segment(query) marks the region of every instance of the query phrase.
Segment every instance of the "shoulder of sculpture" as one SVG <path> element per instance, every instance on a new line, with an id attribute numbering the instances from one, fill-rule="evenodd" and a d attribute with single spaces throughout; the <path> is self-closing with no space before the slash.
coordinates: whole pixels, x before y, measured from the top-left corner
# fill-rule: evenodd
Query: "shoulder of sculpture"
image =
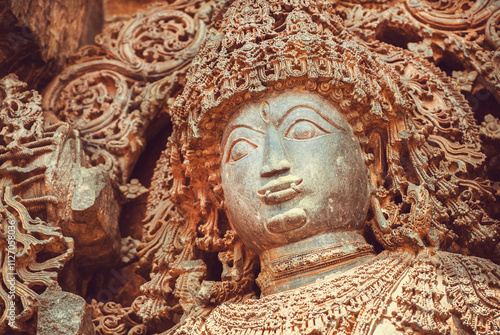
<path id="1" fill-rule="evenodd" d="M 260 334 L 260 332 L 283 333 L 294 330 L 304 332 L 316 330 L 320 335 L 334 329 L 366 329 L 359 334 L 404 334 L 410 328 L 414 334 L 427 333 L 439 334 L 468 333 L 475 334 L 479 333 L 500 334 L 500 267 L 488 260 L 444 252 L 432 252 L 422 251 L 418 253 L 384 251 L 368 264 L 361 265 L 344 274 L 332 276 L 304 287 L 238 303 L 225 303 L 214 309 L 206 319 L 192 318 L 174 334 L 220 334 L 228 332 L 232 334 Z"/>

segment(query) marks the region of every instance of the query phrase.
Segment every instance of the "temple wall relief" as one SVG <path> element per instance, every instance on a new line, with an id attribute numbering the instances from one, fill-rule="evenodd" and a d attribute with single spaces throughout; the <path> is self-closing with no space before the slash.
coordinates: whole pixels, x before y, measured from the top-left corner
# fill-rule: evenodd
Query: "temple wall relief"
<path id="1" fill-rule="evenodd" d="M 96 1 L 61 9 L 39 0 L 43 12 L 28 8 L 25 1 L 0 4 L 5 34 L 0 34 L 0 62 L 4 76 L 0 81 L 0 269 L 0 334 L 369 334 L 500 334 L 500 97 L 500 5 L 499 1 L 369 0 L 342 1 L 248 0 Z M 338 206 L 325 200 L 324 209 L 332 212 L 329 222 L 349 216 L 348 205 L 358 214 L 348 225 L 342 220 L 327 232 L 312 213 L 322 202 L 307 208 L 307 172 L 317 177 L 316 185 L 327 184 L 339 159 L 347 161 L 356 152 L 363 168 L 348 170 L 367 184 L 366 203 L 350 201 L 345 189 Z M 307 171 L 320 147 L 295 155 L 306 178 L 297 172 L 290 149 L 333 135 L 341 128 L 353 142 L 349 155 L 338 150 L 329 164 Z M 272 163 L 268 147 L 285 152 L 274 167 L 264 166 L 242 185 L 237 184 L 261 161 L 252 161 L 233 178 L 230 169 L 258 155 Z M 258 223 L 264 208 L 276 210 L 270 219 L 250 233 L 243 229 Z M 240 126 L 244 134 L 235 139 L 231 132 Z M 258 190 L 245 193 L 254 181 Z M 278 108 L 289 103 L 288 114 Z"/>

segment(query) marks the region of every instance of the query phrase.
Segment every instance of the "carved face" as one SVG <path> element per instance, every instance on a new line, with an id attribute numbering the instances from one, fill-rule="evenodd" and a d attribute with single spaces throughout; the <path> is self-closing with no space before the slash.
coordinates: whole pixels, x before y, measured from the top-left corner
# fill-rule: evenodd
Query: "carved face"
<path id="1" fill-rule="evenodd" d="M 293 90 L 270 95 L 242 107 L 229 122 L 223 133 L 222 182 L 229 219 L 233 227 L 246 245 L 259 254 L 268 249 L 289 244 L 319 234 L 334 231 L 361 229 L 365 219 L 369 198 L 367 170 L 359 143 L 347 121 L 329 101 L 311 93 Z"/>

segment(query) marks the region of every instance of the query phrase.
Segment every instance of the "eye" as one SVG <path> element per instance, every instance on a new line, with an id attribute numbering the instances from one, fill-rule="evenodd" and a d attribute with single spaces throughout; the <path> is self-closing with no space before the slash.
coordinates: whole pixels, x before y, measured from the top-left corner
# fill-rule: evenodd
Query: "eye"
<path id="1" fill-rule="evenodd" d="M 235 162 L 245 157 L 254 151 L 257 147 L 255 144 L 249 142 L 249 141 L 242 139 L 240 139 L 234 142 L 229 150 L 229 154 L 227 160 L 227 162 Z"/>
<path id="2" fill-rule="evenodd" d="M 327 134 L 328 132 L 321 128 L 321 127 L 310 121 L 304 120 L 299 120 L 292 125 L 287 131 L 285 137 L 289 139 L 296 140 L 307 140 L 311 139 Z"/>

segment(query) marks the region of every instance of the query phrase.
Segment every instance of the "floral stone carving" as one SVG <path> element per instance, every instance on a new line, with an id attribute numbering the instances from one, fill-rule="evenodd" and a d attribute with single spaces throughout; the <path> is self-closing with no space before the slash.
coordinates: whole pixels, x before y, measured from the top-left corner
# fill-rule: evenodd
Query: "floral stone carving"
<path id="1" fill-rule="evenodd" d="M 178 0 L 155 5 L 125 21 L 110 25 L 92 46 L 83 47 L 40 95 L 10 76 L 2 81 L 1 142 L 2 171 L 1 208 L 6 220 L 1 234 L 8 236 L 8 219 L 17 222 L 20 251 L 16 329 L 8 324 L 8 281 L 3 281 L 1 330 L 31 334 L 51 328 L 50 314 L 57 311 L 49 294 L 69 295 L 56 286 L 70 287 L 88 301 L 71 296 L 80 319 L 60 329 L 89 328 L 89 313 L 97 334 L 500 334 L 500 233 L 496 160 L 500 155 L 497 142 L 499 88 L 498 3 L 492 0 L 464 1 L 404 1 L 360 0 L 335 2 L 282 0 L 184 1 Z M 156 132 L 171 124 L 172 131 L 164 131 L 168 141 L 157 162 L 149 187 L 134 175 L 134 168 Z M 147 193 L 142 240 L 120 235 L 119 219 L 122 206 L 137 206 Z M 87 292 L 125 292 L 115 284 L 145 283 L 132 288 L 128 307 Z M 88 273 L 78 288 L 70 278 L 84 274 L 80 263 L 95 273 L 106 267 L 116 276 L 101 285 Z M 10 261 L 4 257 L 4 277 Z"/>

